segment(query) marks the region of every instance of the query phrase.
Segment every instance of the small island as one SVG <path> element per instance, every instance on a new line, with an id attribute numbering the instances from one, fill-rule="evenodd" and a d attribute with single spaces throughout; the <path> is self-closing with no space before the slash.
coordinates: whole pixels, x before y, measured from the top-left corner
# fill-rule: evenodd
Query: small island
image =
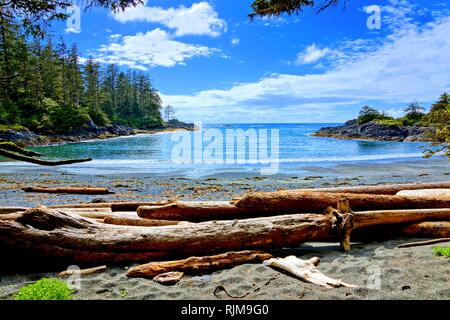
<path id="1" fill-rule="evenodd" d="M 314 136 L 325 137 L 330 137 L 344 139 L 361 139 L 381 141 L 432 141 L 439 140 L 441 135 L 444 139 L 443 131 L 445 128 L 444 124 L 449 111 L 448 109 L 450 98 L 449 93 L 443 93 L 437 102 L 432 105 L 428 113 L 423 112 L 425 109 L 417 102 L 410 103 L 405 109 L 405 115 L 400 118 L 394 118 L 374 108 L 365 105 L 360 111 L 357 119 L 349 120 L 343 126 L 324 127 L 313 134 Z"/>

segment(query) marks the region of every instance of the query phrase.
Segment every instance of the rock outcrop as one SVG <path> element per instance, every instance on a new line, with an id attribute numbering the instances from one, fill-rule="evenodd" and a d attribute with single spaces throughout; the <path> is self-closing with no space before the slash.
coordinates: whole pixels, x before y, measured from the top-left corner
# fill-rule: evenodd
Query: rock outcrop
<path id="1" fill-rule="evenodd" d="M 427 134 L 433 130 L 428 127 L 410 126 L 392 125 L 380 124 L 374 121 L 372 121 L 359 125 L 356 119 L 347 121 L 343 126 L 328 127 L 324 127 L 312 135 L 323 137 L 330 137 L 346 139 L 364 139 L 382 141 L 428 141 Z"/>

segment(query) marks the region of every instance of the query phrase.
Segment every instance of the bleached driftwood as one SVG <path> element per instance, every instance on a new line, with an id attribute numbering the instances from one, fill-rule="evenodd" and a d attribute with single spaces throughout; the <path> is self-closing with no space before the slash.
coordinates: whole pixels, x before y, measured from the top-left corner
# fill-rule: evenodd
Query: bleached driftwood
<path id="1" fill-rule="evenodd" d="M 399 191 L 396 195 L 400 196 L 413 197 L 445 197 L 450 198 L 450 189 L 421 189 L 419 190 L 405 190 Z"/>
<path id="2" fill-rule="evenodd" d="M 346 283 L 338 279 L 334 279 L 324 275 L 315 267 L 319 265 L 320 261 L 319 257 L 314 257 L 308 260 L 303 260 L 298 258 L 294 256 L 290 256 L 283 258 L 272 258 L 263 262 L 265 265 L 276 268 L 284 270 L 299 278 L 304 281 L 313 283 L 326 288 L 330 288 L 345 287 L 353 288 L 357 287 L 357 286 Z"/>
<path id="3" fill-rule="evenodd" d="M 106 270 L 107 266 L 106 265 L 102 265 L 104 266 L 100 266 L 91 268 L 76 270 L 78 269 L 70 269 L 63 271 L 58 274 L 59 277 L 67 276 L 76 274 L 79 275 L 86 275 Z"/>
<path id="4" fill-rule="evenodd" d="M 153 281 L 157 282 L 163 285 L 172 285 L 178 283 L 184 275 L 184 273 L 182 272 L 173 271 L 171 272 L 163 273 L 158 275 L 153 278 Z"/>

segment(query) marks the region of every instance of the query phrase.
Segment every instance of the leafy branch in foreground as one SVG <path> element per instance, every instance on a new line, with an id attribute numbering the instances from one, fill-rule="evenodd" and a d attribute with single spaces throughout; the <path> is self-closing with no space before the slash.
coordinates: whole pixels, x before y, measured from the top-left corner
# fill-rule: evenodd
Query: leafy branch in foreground
<path id="1" fill-rule="evenodd" d="M 255 0 L 251 5 L 252 11 L 254 11 L 248 15 L 251 19 L 255 17 L 276 16 L 286 13 L 290 15 L 299 13 L 303 11 L 304 7 L 310 7 L 314 6 L 316 2 L 313 0 Z M 322 0 L 317 8 L 317 12 L 320 12 L 328 8 L 332 7 L 336 7 L 340 2 L 344 2 L 344 7 L 348 0 Z"/>

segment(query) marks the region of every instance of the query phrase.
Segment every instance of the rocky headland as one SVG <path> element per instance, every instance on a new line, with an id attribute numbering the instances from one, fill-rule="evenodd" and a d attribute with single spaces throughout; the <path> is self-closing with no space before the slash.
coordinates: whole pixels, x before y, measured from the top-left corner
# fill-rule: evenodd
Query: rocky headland
<path id="1" fill-rule="evenodd" d="M 372 121 L 362 124 L 358 124 L 357 119 L 347 121 L 343 126 L 325 127 L 321 128 L 320 130 L 313 134 L 314 136 L 325 137 L 330 137 L 342 139 L 360 139 L 382 141 L 429 141 L 428 135 L 432 130 L 431 128 L 418 126 L 403 126 L 395 124 L 381 124 L 376 121 Z"/>
<path id="2" fill-rule="evenodd" d="M 112 125 L 101 127 L 96 125 L 91 121 L 86 124 L 85 128 L 79 130 L 61 133 L 52 133 L 40 134 L 27 130 L 11 130 L 13 129 L 0 130 L 0 141 L 9 141 L 21 146 L 29 146 L 46 145 L 56 143 L 74 143 L 87 140 L 96 139 L 102 139 L 132 135 L 140 133 L 153 133 L 174 130 L 194 130 L 194 124 L 182 122 L 174 119 L 166 122 L 161 126 L 141 129 L 134 128 L 123 125 Z"/>

